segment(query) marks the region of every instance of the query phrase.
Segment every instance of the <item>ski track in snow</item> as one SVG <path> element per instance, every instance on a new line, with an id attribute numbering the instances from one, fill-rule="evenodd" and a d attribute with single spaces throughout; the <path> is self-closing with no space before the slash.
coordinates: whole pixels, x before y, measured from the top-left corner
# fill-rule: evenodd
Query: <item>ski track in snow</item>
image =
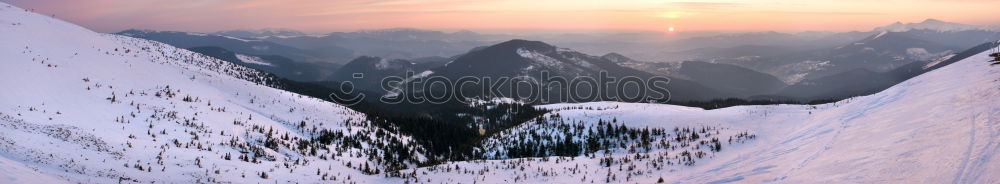
<path id="1" fill-rule="evenodd" d="M 1000 144 L 1000 136 L 998 136 L 999 126 L 995 124 L 990 124 L 990 121 L 995 122 L 999 120 L 994 118 L 995 113 L 988 113 L 986 118 L 978 118 L 984 115 L 980 113 L 972 116 L 970 120 L 970 139 L 959 169 L 951 183 L 976 183 L 981 176 L 982 172 L 974 172 L 980 170 L 984 163 L 989 163 L 997 149 L 997 144 Z M 977 142 L 977 132 L 983 131 L 989 135 L 984 137 L 989 140 Z M 977 153 L 976 149 L 978 143 L 985 143 Z M 994 108 L 994 112 L 1000 112 L 1000 109 Z"/>

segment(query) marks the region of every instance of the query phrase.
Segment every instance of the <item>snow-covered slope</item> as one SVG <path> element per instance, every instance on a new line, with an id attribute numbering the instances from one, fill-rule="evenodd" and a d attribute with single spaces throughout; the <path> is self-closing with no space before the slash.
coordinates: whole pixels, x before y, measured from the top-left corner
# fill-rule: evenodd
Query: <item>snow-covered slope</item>
<path id="1" fill-rule="evenodd" d="M 719 159 L 717 163 L 705 166 L 700 173 L 677 179 L 689 181 L 740 180 L 748 182 L 760 182 L 773 181 L 793 183 L 812 182 L 839 182 L 862 183 L 892 182 L 907 183 L 1000 183 L 1000 176 L 992 173 L 1000 173 L 1000 160 L 994 159 L 1000 139 L 1000 106 L 996 105 L 1000 98 L 1000 68 L 987 66 L 984 61 L 988 60 L 987 53 L 982 53 L 906 81 L 877 94 L 850 99 L 803 113 L 804 106 L 782 106 L 774 107 L 777 113 L 755 124 L 769 133 L 760 133 L 763 140 L 732 159 Z M 741 107 L 749 109 L 765 107 Z"/>
<path id="2" fill-rule="evenodd" d="M 377 183 L 393 181 L 377 175 L 369 175 L 390 166 L 384 158 L 398 159 L 411 167 L 422 159 L 422 150 L 409 142 L 409 137 L 389 133 L 368 123 L 364 115 L 340 105 L 268 87 L 276 80 L 258 71 L 160 43 L 122 36 L 96 33 L 73 24 L 0 3 L 0 86 L 4 87 L 0 96 L 0 183 L 154 183 L 199 183 L 208 182 L 231 183 L 312 183 L 322 181 L 340 183 Z M 413 155 L 403 158 L 384 150 L 382 146 L 398 146 Z"/>
<path id="3" fill-rule="evenodd" d="M 634 128 L 661 128 L 710 126 L 753 132 L 758 136 L 747 144 L 725 146 L 722 152 L 692 166 L 656 168 L 654 159 L 633 159 L 607 167 L 602 164 L 607 155 L 586 157 L 459 162 L 446 164 L 449 168 L 460 167 L 466 170 L 443 169 L 447 167 L 420 168 L 415 178 L 428 178 L 444 181 L 500 183 L 513 182 L 542 183 L 610 182 L 617 183 L 653 183 L 662 178 L 669 183 L 839 183 L 1000 183 L 1000 159 L 994 157 L 1000 154 L 1000 92 L 1000 68 L 987 66 L 988 53 L 982 53 L 904 82 L 880 93 L 822 105 L 789 105 L 745 106 L 711 110 L 665 105 L 606 102 L 546 105 L 563 118 L 583 122 L 614 119 Z M 615 153 L 609 156 L 621 159 L 639 155 Z M 454 176 L 468 170 L 476 174 Z M 538 123 L 529 123 L 521 126 L 538 127 Z"/>

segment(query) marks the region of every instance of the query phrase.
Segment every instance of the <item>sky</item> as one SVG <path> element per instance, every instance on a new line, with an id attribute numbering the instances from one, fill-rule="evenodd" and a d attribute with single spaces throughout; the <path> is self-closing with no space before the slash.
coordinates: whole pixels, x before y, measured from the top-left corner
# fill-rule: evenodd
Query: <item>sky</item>
<path id="1" fill-rule="evenodd" d="M 466 29 L 476 31 L 589 31 L 594 30 L 623 31 L 667 31 L 672 28 L 676 31 L 778 31 L 787 32 L 810 31 L 864 31 L 898 21 L 917 22 L 930 18 L 969 24 L 992 25 L 1000 24 L 995 8 L 1000 6 L 1000 0 L 727 0 L 710 1 L 688 0 L 682 1 L 672 0 L 0 0 L 20 7 L 55 16 L 100 32 L 113 32 L 131 28 L 180 31 L 207 32 L 240 29 L 286 28 L 312 32 L 345 31 L 392 28 L 412 28 L 442 30 Z"/>

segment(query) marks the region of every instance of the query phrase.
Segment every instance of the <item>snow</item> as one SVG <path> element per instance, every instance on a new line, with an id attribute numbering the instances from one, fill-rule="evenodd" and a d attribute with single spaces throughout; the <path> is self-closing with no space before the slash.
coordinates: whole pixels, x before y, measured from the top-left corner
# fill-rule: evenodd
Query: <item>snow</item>
<path id="1" fill-rule="evenodd" d="M 451 60 L 447 62 L 446 62 L 444 66 L 447 66 L 454 62 L 456 60 Z"/>
<path id="2" fill-rule="evenodd" d="M 53 184 L 70 183 L 53 176 L 44 174 L 21 163 L 4 158 L 0 156 L 0 181 L 8 182 L 13 183 L 44 183 Z"/>
<path id="3" fill-rule="evenodd" d="M 531 50 L 522 48 L 518 48 L 516 51 L 519 56 L 529 59 L 540 65 L 545 66 L 556 67 L 560 66 L 561 62 L 553 58 L 541 53 Z"/>
<path id="4" fill-rule="evenodd" d="M 783 82 L 784 82 L 789 85 L 793 85 L 798 83 L 805 79 L 805 75 L 806 76 L 810 73 L 797 73 L 788 76 L 784 78 Z"/>
<path id="5" fill-rule="evenodd" d="M 914 60 L 921 61 L 929 61 L 941 58 L 941 57 L 945 57 L 952 53 L 954 51 L 948 50 L 937 53 L 932 53 L 923 48 L 909 48 L 905 50 L 908 57 Z"/>
<path id="6" fill-rule="evenodd" d="M 981 62 L 986 54 L 980 54 L 907 81 L 877 94 L 857 98 L 820 108 L 810 115 L 793 118 L 795 126 L 772 125 L 763 129 L 771 133 L 759 133 L 763 139 L 761 149 L 749 149 L 738 157 L 709 168 L 707 173 L 678 179 L 693 181 L 707 181 L 739 177 L 748 182 L 778 181 L 794 183 L 809 182 L 838 182 L 867 183 L 881 181 L 935 183 L 955 182 L 960 183 L 994 183 L 998 178 L 987 173 L 997 173 L 998 160 L 989 159 L 994 155 L 1000 129 L 997 123 L 1000 110 L 994 103 L 1000 96 L 995 77 L 982 77 L 998 75 L 997 68 L 990 68 Z M 744 174 L 766 166 L 770 172 L 756 175 Z M 762 124 L 781 121 L 765 120 Z M 794 108 L 802 106 L 784 106 Z"/>
<path id="7" fill-rule="evenodd" d="M 521 57 L 532 61 L 529 65 L 524 68 L 521 73 L 526 74 L 534 70 L 547 70 L 551 72 L 556 72 L 564 74 L 568 76 L 581 75 L 587 70 L 596 70 L 600 68 L 581 58 L 577 57 L 580 53 L 566 49 L 561 49 L 564 51 L 557 51 L 551 56 L 534 50 L 522 48 L 517 48 L 516 53 Z"/>
<path id="8" fill-rule="evenodd" d="M 581 67 L 591 70 L 601 70 L 601 68 L 600 67 L 589 62 L 587 59 L 599 59 L 597 58 L 581 58 L 581 56 L 584 57 L 589 57 L 587 56 L 582 54 L 574 51 L 569 51 L 567 52 L 559 52 L 559 53 L 562 57 L 567 59 L 570 63 L 575 64 Z"/>
<path id="9" fill-rule="evenodd" d="M 390 66 L 390 65 L 389 61 L 383 58 L 379 58 L 381 59 L 375 64 L 376 69 L 379 70 L 384 70 L 389 68 Z"/>
<path id="10" fill-rule="evenodd" d="M 1000 68 L 987 66 L 988 53 L 982 53 L 916 77 L 878 93 L 822 105 L 786 105 L 742 106 L 711 110 L 668 105 L 607 102 L 544 105 L 540 107 L 556 110 L 546 116 L 592 125 L 596 121 L 614 119 L 631 128 L 716 127 L 734 132 L 747 131 L 756 134 L 755 140 L 729 145 L 692 165 L 674 165 L 660 169 L 651 165 L 654 159 L 637 159 L 621 150 L 584 156 L 460 161 L 400 171 L 412 177 L 406 179 L 364 174 L 354 167 L 362 163 L 374 164 L 367 157 L 374 145 L 390 140 L 412 142 L 411 138 L 391 133 L 340 153 L 336 158 L 322 159 L 302 154 L 287 146 L 264 150 L 260 163 L 221 159 L 224 154 L 246 151 L 228 143 L 259 145 L 265 136 L 252 128 L 258 125 L 300 139 L 314 135 L 296 125 L 300 120 L 314 126 L 371 138 L 379 128 L 364 125 L 365 115 L 336 104 L 267 87 L 269 81 L 257 71 L 156 42 L 114 35 L 102 34 L 56 19 L 9 6 L 0 6 L 0 21 L 21 24 L 0 24 L 0 73 L 4 78 L 0 83 L 7 90 L 0 94 L 0 182 L 5 183 L 226 183 L 404 183 L 554 183 L 655 183 L 660 177 L 670 183 L 1000 183 L 1000 149 L 1000 83 Z M 544 126 L 532 120 L 509 131 L 514 134 L 538 130 L 554 135 L 552 129 L 531 129 Z M 618 168 L 599 165 L 606 158 L 615 158 Z M 524 57 L 545 60 L 536 53 L 519 51 Z M 502 142 L 510 137 L 498 136 L 484 139 Z M 650 154 L 675 154 L 666 149 Z M 267 179 L 256 176 L 261 171 L 270 175 Z M 418 149 L 415 157 L 424 157 Z"/>
<path id="11" fill-rule="evenodd" d="M 1000 76 L 1000 68 L 986 66 L 987 53 L 982 53 L 906 81 L 879 93 L 823 105 L 787 105 L 743 106 L 712 110 L 667 105 L 600 102 L 577 104 L 555 104 L 542 107 L 553 109 L 579 106 L 592 108 L 556 111 L 563 117 L 591 122 L 595 120 L 616 118 L 630 127 L 717 126 L 738 130 L 744 129 L 757 133 L 758 138 L 744 145 L 732 147 L 692 166 L 634 175 L 612 168 L 594 167 L 601 157 L 551 158 L 545 161 L 538 159 L 520 159 L 445 163 L 476 171 L 484 167 L 490 171 L 479 175 L 459 175 L 436 168 L 420 168 L 432 181 L 502 183 L 516 182 L 537 183 L 574 183 L 594 179 L 601 183 L 609 172 L 621 178 L 626 175 L 635 177 L 628 181 L 615 180 L 622 183 L 653 183 L 661 176 L 669 183 L 722 183 L 729 182 L 752 183 L 877 183 L 882 182 L 905 183 L 995 183 L 1000 181 L 1000 160 L 995 159 L 1000 147 L 1000 110 L 995 102 L 1000 100 L 1000 88 L 996 76 Z M 503 169 L 512 162 L 517 162 L 519 166 Z M 636 163 L 641 169 L 644 162 Z M 554 171 L 553 175 L 542 171 Z"/>
<path id="12" fill-rule="evenodd" d="M 525 104 L 525 102 L 516 99 L 505 97 L 499 97 L 497 98 L 484 99 L 474 98 L 466 98 L 464 101 L 467 105 L 471 107 L 482 106 L 487 105 L 487 109 L 491 109 L 495 108 L 495 104 Z"/>
<path id="13" fill-rule="evenodd" d="M 425 71 L 409 77 L 398 83 L 401 84 L 405 84 L 414 80 L 427 77 L 433 74 L 434 72 L 430 70 L 425 70 Z M 392 97 L 396 97 L 402 93 L 404 89 L 401 89 L 406 86 L 404 85 L 401 85 L 397 86 L 393 86 L 393 89 L 388 91 L 383 97 L 391 98 Z"/>
<path id="14" fill-rule="evenodd" d="M 881 32 L 877 34 L 877 35 L 870 39 L 871 40 L 873 40 L 881 37 L 888 33 L 888 31 L 881 31 Z"/>
<path id="15" fill-rule="evenodd" d="M 922 69 L 926 69 L 937 65 L 944 61 L 948 60 L 955 56 L 957 54 L 949 54 L 942 57 L 936 59 L 928 63 L 922 67 Z"/>
<path id="16" fill-rule="evenodd" d="M 757 60 L 761 58 L 761 56 L 742 56 L 735 58 L 738 61 L 745 62 L 749 62 Z"/>
<path id="17" fill-rule="evenodd" d="M 370 145 L 413 141 L 408 137 L 392 133 L 376 138 L 374 132 L 382 130 L 365 124 L 365 115 L 337 104 L 267 87 L 272 80 L 258 71 L 161 43 L 116 35 L 97 33 L 66 22 L 0 3 L 0 21 L 23 23 L 0 25 L 0 65 L 1 85 L 9 89 L 0 94 L 0 183 L 191 183 L 215 182 L 226 183 L 315 183 L 337 176 L 339 182 L 384 183 L 398 180 L 377 175 L 365 175 L 356 168 L 365 163 L 381 167 L 361 154 L 366 153 L 382 154 L 383 150 L 372 149 Z M 370 137 L 359 142 L 361 147 L 339 147 L 346 144 L 335 142 L 318 153 L 337 157 L 322 159 L 304 154 L 296 148 L 280 145 L 275 149 L 262 149 L 259 163 L 244 162 L 237 159 L 244 150 L 256 155 L 244 146 L 260 148 L 265 137 L 263 128 L 296 139 L 308 139 L 316 134 L 306 130 L 311 127 L 341 132 L 348 136 Z M 414 150 L 416 159 L 424 159 L 422 150 Z M 266 179 L 258 176 L 262 171 L 270 176 Z M 232 160 L 222 159 L 225 154 L 232 154 Z M 299 128 L 299 122 L 307 122 L 307 127 Z"/>
<path id="18" fill-rule="evenodd" d="M 780 67 L 777 71 L 785 71 L 785 73 L 791 73 L 780 79 L 787 84 L 795 84 L 804 80 L 806 75 L 811 71 L 819 71 L 824 70 L 827 68 L 832 67 L 835 65 L 828 60 L 821 61 L 807 60 L 806 61 L 785 65 Z"/>
<path id="19" fill-rule="evenodd" d="M 274 66 L 270 63 L 264 62 L 262 58 L 254 56 L 250 56 L 241 54 L 236 54 L 236 57 L 241 61 L 245 63 L 252 64 L 270 66 Z"/>

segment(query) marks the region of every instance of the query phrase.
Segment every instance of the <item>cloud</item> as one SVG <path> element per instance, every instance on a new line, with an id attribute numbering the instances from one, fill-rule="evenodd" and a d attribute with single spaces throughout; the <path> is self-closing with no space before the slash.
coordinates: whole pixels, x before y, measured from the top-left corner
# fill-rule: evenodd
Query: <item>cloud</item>
<path id="1" fill-rule="evenodd" d="M 841 12 L 835 11 L 759 11 L 754 13 L 778 14 L 799 15 L 818 15 L 841 16 L 861 16 L 882 15 L 886 15 L 886 13 L 874 12 L 849 12 L 845 11 Z"/>
<path id="2" fill-rule="evenodd" d="M 666 6 L 674 6 L 679 7 L 685 9 L 715 9 L 730 8 L 734 8 L 744 5 L 739 3 L 721 2 L 668 2 Z"/>

